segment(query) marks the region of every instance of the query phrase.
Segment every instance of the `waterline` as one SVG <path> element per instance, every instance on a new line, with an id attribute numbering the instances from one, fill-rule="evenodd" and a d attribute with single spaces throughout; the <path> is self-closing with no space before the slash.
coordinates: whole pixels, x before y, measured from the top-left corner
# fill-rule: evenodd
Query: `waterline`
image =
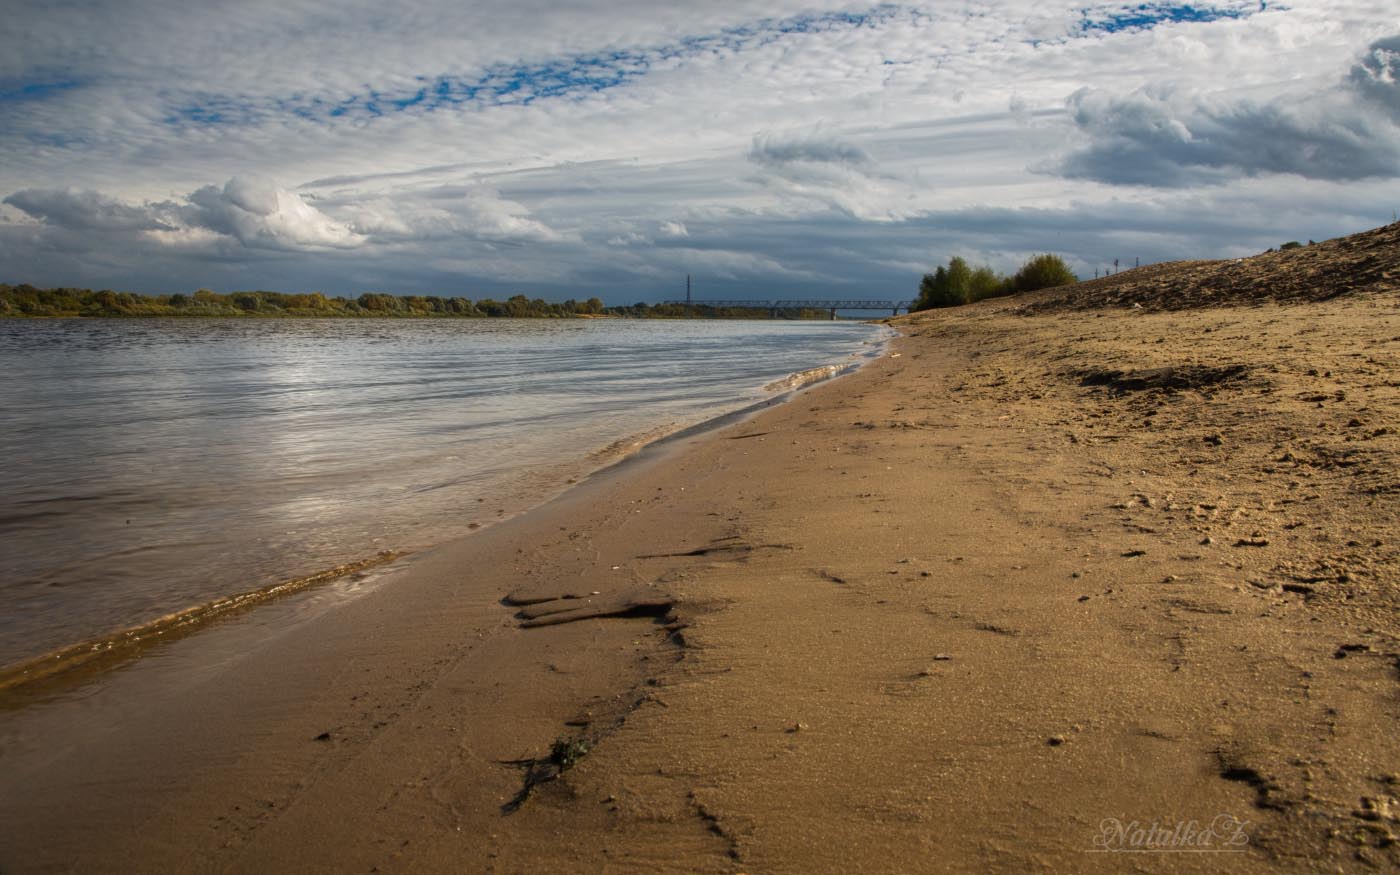
<path id="1" fill-rule="evenodd" d="M 765 386 L 803 370 L 858 361 L 878 349 L 885 329 L 850 323 L 655 323 L 614 320 L 450 322 L 123 322 L 103 320 L 0 325 L 0 363 L 12 377 L 0 388 L 0 447 L 16 475 L 0 506 L 0 606 L 10 620 L 0 634 L 0 664 L 8 664 L 226 597 L 305 577 L 379 551 L 411 551 L 516 515 L 649 440 L 762 400 Z"/>

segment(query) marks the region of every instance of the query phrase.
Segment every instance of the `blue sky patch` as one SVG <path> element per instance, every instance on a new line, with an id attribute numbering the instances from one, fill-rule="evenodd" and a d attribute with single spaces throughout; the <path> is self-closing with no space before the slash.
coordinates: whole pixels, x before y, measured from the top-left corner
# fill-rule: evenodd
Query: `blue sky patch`
<path id="1" fill-rule="evenodd" d="M 527 105 L 542 99 L 584 99 L 643 77 L 657 64 L 715 52 L 733 53 L 795 35 L 853 29 L 873 25 L 900 11 L 900 7 L 888 3 L 863 12 L 841 12 L 798 16 L 784 19 L 768 19 L 706 35 L 683 38 L 672 43 L 636 49 L 624 49 L 532 62 L 507 63 L 491 66 L 472 76 L 419 76 L 415 87 L 392 91 L 378 91 L 368 87 L 364 92 L 338 101 L 298 96 L 259 107 L 233 99 L 210 97 L 188 103 L 171 111 L 164 120 L 171 125 L 216 125 L 251 122 L 273 114 L 290 114 L 318 122 L 371 118 L 400 113 L 427 113 L 447 108 Z"/>
<path id="2" fill-rule="evenodd" d="M 198 95 L 196 99 L 189 102 L 172 108 L 163 119 L 166 123 L 173 126 L 192 125 L 197 126 L 209 126 L 231 124 L 247 124 L 255 121 L 265 114 L 256 104 L 248 100 L 241 100 L 213 95 Z"/>
<path id="3" fill-rule="evenodd" d="M 1238 6 L 1231 8 L 1208 5 L 1161 3 L 1143 3 L 1135 5 L 1126 5 L 1111 9 L 1085 10 L 1080 28 L 1082 33 L 1115 33 L 1125 31 L 1149 29 L 1162 24 L 1179 23 L 1205 23 L 1222 20 L 1240 19 L 1267 8 L 1266 2 L 1259 2 L 1257 10 Z"/>
<path id="4" fill-rule="evenodd" d="M 74 80 L 52 80 L 31 82 L 11 83 L 0 82 L 0 103 L 13 103 L 44 99 L 59 93 L 79 87 L 80 83 Z"/>

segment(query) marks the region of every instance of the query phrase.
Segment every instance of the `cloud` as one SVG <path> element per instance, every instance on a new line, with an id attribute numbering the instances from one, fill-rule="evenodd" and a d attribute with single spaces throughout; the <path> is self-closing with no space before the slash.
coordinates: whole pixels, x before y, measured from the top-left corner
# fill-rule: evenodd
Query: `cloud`
<path id="1" fill-rule="evenodd" d="M 1010 269 L 1027 252 L 1052 250 L 1091 265 L 1107 239 L 1143 257 L 1215 254 L 1386 222 L 1400 196 L 1396 165 L 1395 19 L 1385 0 L 1290 0 L 1287 7 L 1250 0 L 1214 0 L 1207 4 L 1010 0 L 991 4 L 825 0 L 577 0 L 479 0 L 467 15 L 453 0 L 406 0 L 389 14 L 375 0 L 257 0 L 237 6 L 132 0 L 122 3 L 21 3 L 5 23 L 23 35 L 0 56 L 0 280 L 177 291 L 201 286 L 481 294 L 516 293 L 640 301 L 674 296 L 678 274 L 736 297 L 789 283 L 807 293 L 908 287 L 930 263 L 958 252 Z M 1305 190 L 1306 206 L 1283 207 Z M 1274 240 L 1286 219 L 1299 227 Z"/>
<path id="2" fill-rule="evenodd" d="M 1389 114 L 1396 122 L 1400 122 L 1400 36 L 1393 36 L 1373 42 L 1359 63 L 1352 68 L 1349 78 L 1350 85 L 1363 97 Z"/>
<path id="3" fill-rule="evenodd" d="M 318 211 L 295 194 L 276 187 L 271 181 L 260 177 L 235 177 L 221 187 L 205 186 L 188 195 L 182 202 L 130 204 L 96 191 L 26 189 L 9 196 L 3 202 L 55 228 L 68 232 L 105 232 L 138 237 L 150 234 L 164 234 L 160 241 L 168 245 L 173 239 L 214 241 L 220 237 L 233 238 L 248 248 L 305 249 L 354 247 L 364 242 L 363 236 Z"/>
<path id="4" fill-rule="evenodd" d="M 622 233 L 611 236 L 606 241 L 607 245 L 617 247 L 624 247 L 649 243 L 652 241 L 646 236 L 634 231 L 627 231 Z"/>
<path id="5" fill-rule="evenodd" d="M 23 189 L 5 198 L 3 202 L 16 208 L 33 217 L 54 225 L 78 230 L 105 232 L 170 230 L 172 226 L 161 216 L 163 209 L 158 205 L 131 205 L 92 191 L 78 191 L 70 189 Z"/>
<path id="6" fill-rule="evenodd" d="M 917 214 L 919 208 L 909 202 L 910 180 L 878 167 L 866 149 L 833 133 L 820 130 L 801 134 L 777 134 L 765 132 L 755 135 L 746 159 L 760 170 L 759 181 L 771 191 L 780 193 L 788 203 L 818 205 L 870 221 L 888 222 Z"/>
<path id="7" fill-rule="evenodd" d="M 771 166 L 789 165 L 798 162 L 855 166 L 862 166 L 870 163 L 870 157 L 864 150 L 835 136 L 812 134 L 803 136 L 779 135 L 768 133 L 755 134 L 748 158 L 757 164 Z"/>
<path id="8" fill-rule="evenodd" d="M 1141 88 L 1124 95 L 1088 87 L 1077 90 L 1066 101 L 1072 121 L 1089 143 L 1071 152 L 1056 168 L 1064 176 L 1108 183 L 1174 187 L 1225 182 L 1243 175 L 1288 174 L 1314 179 L 1345 181 L 1400 177 L 1400 128 L 1377 116 L 1371 105 L 1379 105 L 1400 123 L 1400 88 L 1395 79 L 1400 67 L 1400 37 L 1377 40 L 1341 85 L 1299 99 L 1282 97 L 1267 101 L 1198 98 L 1169 87 Z"/>
<path id="9" fill-rule="evenodd" d="M 521 204 L 503 197 L 496 190 L 483 186 L 475 186 L 467 191 L 461 205 L 469 229 L 478 235 L 510 242 L 526 242 L 543 243 L 556 242 L 564 239 L 564 235 L 540 221 L 530 216 L 527 208 Z"/>
<path id="10" fill-rule="evenodd" d="M 253 176 L 239 176 L 231 179 L 222 187 L 204 186 L 188 196 L 189 206 L 180 212 L 188 225 L 203 228 L 235 238 L 246 247 L 284 249 L 348 248 L 361 245 L 365 239 L 343 223 L 335 221 L 304 201 L 299 195 L 279 188 L 267 178 Z"/>

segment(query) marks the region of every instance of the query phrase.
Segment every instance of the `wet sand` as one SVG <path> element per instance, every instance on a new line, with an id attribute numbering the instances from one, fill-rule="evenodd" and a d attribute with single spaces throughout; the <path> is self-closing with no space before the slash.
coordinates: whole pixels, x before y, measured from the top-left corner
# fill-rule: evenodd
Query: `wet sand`
<path id="1" fill-rule="evenodd" d="M 1394 537 L 1400 490 L 1400 301 L 1390 289 L 1322 300 L 1188 310 L 1027 308 L 1019 298 L 897 320 L 905 334 L 880 361 L 764 412 L 588 482 L 535 512 L 383 569 L 367 594 L 284 624 L 258 610 L 138 660 L 67 701 L 2 713 L 0 870 L 213 871 L 1159 872 L 1372 871 L 1396 866 L 1400 784 L 1400 544 Z M 1136 847 L 1132 824 L 1177 835 Z M 556 741 L 574 763 L 561 774 L 549 755 Z M 1198 828 L 1221 831 L 1207 849 Z"/>

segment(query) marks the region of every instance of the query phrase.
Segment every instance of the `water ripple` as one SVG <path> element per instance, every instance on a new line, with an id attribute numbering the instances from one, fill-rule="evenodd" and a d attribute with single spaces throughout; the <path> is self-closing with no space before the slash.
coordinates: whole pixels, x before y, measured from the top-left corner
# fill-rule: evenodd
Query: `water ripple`
<path id="1" fill-rule="evenodd" d="M 590 454 L 629 435 L 718 415 L 760 398 L 763 386 L 794 372 L 868 353 L 883 330 L 849 323 L 442 320 L 13 320 L 0 323 L 0 451 L 8 480 L 0 498 L 0 665 L 197 604 L 333 566 L 366 553 L 433 543 L 528 508 L 588 468 Z"/>

